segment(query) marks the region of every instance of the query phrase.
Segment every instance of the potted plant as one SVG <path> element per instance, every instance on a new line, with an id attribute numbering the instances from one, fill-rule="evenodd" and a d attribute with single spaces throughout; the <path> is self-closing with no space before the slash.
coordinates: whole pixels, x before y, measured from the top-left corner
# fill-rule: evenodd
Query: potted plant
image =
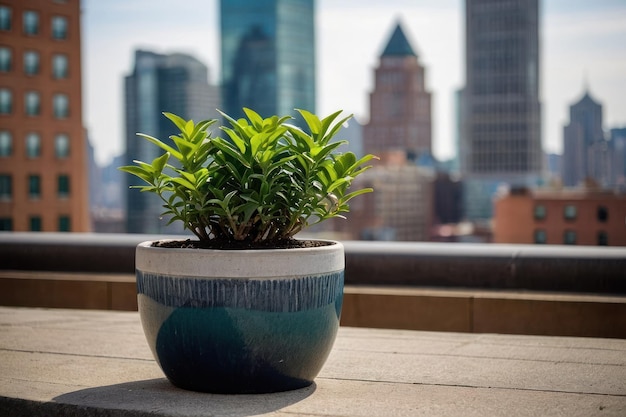
<path id="1" fill-rule="evenodd" d="M 197 239 L 143 242 L 136 249 L 136 266 L 139 312 L 146 337 L 156 360 L 169 380 L 176 386 L 197 391 L 232 393 L 253 393 L 282 391 L 310 385 L 330 353 L 338 329 L 343 293 L 344 256 L 342 243 L 332 241 L 295 239 L 295 235 L 305 227 L 347 213 L 349 200 L 372 189 L 348 190 L 352 180 L 370 166 L 364 165 L 375 156 L 367 155 L 359 159 L 351 152 L 341 153 L 337 150 L 345 141 L 330 142 L 349 117 L 338 120 L 341 110 L 322 119 L 307 111 L 298 110 L 308 127 L 308 132 L 288 123 L 290 116 L 264 118 L 246 107 L 245 117 L 237 120 L 220 112 L 227 124 L 219 128 L 225 137 L 214 137 L 210 129 L 217 120 L 194 122 L 170 113 L 163 113 L 180 131 L 165 141 L 143 134 L 138 134 L 165 152 L 150 162 L 137 161 L 120 169 L 141 179 L 145 184 L 133 188 L 157 194 L 163 201 L 164 213 L 171 222 L 180 221 Z"/>

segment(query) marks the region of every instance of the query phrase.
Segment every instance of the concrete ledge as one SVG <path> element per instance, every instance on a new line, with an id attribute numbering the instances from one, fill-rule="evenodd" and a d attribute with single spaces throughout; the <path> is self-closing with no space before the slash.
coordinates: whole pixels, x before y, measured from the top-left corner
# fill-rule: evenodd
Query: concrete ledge
<path id="1" fill-rule="evenodd" d="M 346 261 L 346 283 L 353 285 L 393 285 L 426 287 L 491 289 L 618 294 L 626 295 L 626 247 L 602 247 L 543 245 L 475 244 L 418 242 L 379 242 L 345 241 Z M 164 238 L 186 238 L 182 236 L 134 235 L 130 234 L 48 233 L 14 233 L 0 232 L 0 269 L 10 270 L 105 273 L 134 273 L 134 250 L 139 242 Z"/>
<path id="2" fill-rule="evenodd" d="M 88 309 L 137 311 L 137 298 L 135 276 L 130 274 L 105 274 L 66 272 L 12 271 L 0 270 L 0 305 L 9 306 Z"/>
<path id="3" fill-rule="evenodd" d="M 345 326 L 415 330 L 572 336 L 626 338 L 626 296 L 614 296 L 591 294 L 572 294 L 519 291 L 456 289 L 346 285 L 341 323 Z M 131 274 L 66 273 L 29 271 L 0 271 L 0 305 L 11 306 L 137 311 L 135 279 Z"/>
<path id="4" fill-rule="evenodd" d="M 453 290 L 404 288 L 346 286 L 341 325 L 351 326 L 436 331 L 513 334 L 626 338 L 626 297 L 585 294 L 569 294 L 541 292 Z"/>

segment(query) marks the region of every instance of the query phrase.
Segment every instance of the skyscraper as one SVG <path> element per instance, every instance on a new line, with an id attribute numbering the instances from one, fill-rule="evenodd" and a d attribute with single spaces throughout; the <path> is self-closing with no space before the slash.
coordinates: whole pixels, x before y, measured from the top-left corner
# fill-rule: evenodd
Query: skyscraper
<path id="1" fill-rule="evenodd" d="M 315 112 L 315 62 L 314 0 L 222 0 L 220 4 L 221 32 L 222 91 L 224 110 L 235 118 L 243 115 L 242 107 L 252 108 L 264 117 L 276 114 L 285 115 L 290 114 L 295 115 L 294 108 L 299 108 Z"/>
<path id="2" fill-rule="evenodd" d="M 430 160 L 431 142 L 431 94 L 425 90 L 425 71 L 399 23 L 397 23 L 380 57 L 379 65 L 375 70 L 375 85 L 370 97 L 370 122 L 363 127 L 363 152 L 378 155 L 381 160 L 354 183 L 359 187 L 373 187 L 377 192 L 356 201 L 347 215 L 349 222 L 335 221 L 335 230 L 350 239 L 415 241 L 428 240 L 433 218 L 433 176 L 431 170 L 417 166 L 418 155 Z"/>
<path id="3" fill-rule="evenodd" d="M 90 230 L 87 188 L 88 179 L 86 141 L 82 120 L 80 1 L 41 1 L 5 0 L 0 3 L 0 230 L 29 231 L 68 231 L 85 232 Z"/>
<path id="4" fill-rule="evenodd" d="M 612 162 L 613 172 L 612 185 L 618 190 L 623 193 L 626 193 L 626 127 L 614 128 L 610 130 L 610 142 L 612 153 Z"/>
<path id="5" fill-rule="evenodd" d="M 418 61 L 418 57 L 408 40 L 399 22 L 381 55 L 379 65 L 375 71 L 375 87 L 370 96 L 370 121 L 364 128 L 364 152 L 380 155 L 388 151 L 404 151 L 411 160 L 423 153 L 431 154 L 431 94 L 425 89 L 425 69 Z"/>
<path id="6" fill-rule="evenodd" d="M 539 0 L 466 0 L 466 63 L 465 67 L 466 83 L 463 93 L 462 116 L 463 123 L 460 146 L 461 170 L 467 185 L 466 215 L 470 218 L 491 218 L 492 194 L 500 183 L 531 186 L 539 183 L 542 173 L 541 126 L 539 94 Z"/>
<path id="7" fill-rule="evenodd" d="M 604 139 L 604 134 L 602 128 L 602 106 L 590 96 L 589 92 L 585 91 L 583 97 L 576 103 L 570 106 L 570 123 L 563 128 L 563 185 L 568 186 L 578 186 L 587 178 L 598 179 L 602 165 L 601 157 Z"/>
<path id="8" fill-rule="evenodd" d="M 161 112 L 170 112 L 195 121 L 218 118 L 216 110 L 220 106 L 219 89 L 208 84 L 208 68 L 194 57 L 182 54 L 165 55 L 139 50 L 135 53 L 135 65 L 132 73 L 125 78 L 126 151 L 126 165 L 132 164 L 134 159 L 150 162 L 162 152 L 152 144 L 137 136 L 137 132 L 148 134 L 163 140 L 176 133 L 176 127 Z M 161 233 L 174 231 L 171 227 L 165 228 L 168 221 L 158 218 L 163 209 L 161 200 L 151 193 L 141 193 L 135 189 L 129 189 L 127 193 L 127 233 Z M 140 184 L 133 176 L 125 175 L 129 185 Z"/>

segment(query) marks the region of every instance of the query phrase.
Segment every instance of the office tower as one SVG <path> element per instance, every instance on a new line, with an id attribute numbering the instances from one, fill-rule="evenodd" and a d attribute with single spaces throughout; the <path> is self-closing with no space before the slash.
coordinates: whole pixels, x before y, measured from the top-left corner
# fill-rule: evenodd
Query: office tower
<path id="1" fill-rule="evenodd" d="M 80 1 L 76 0 L 68 1 L 39 1 L 5 0 L 0 3 L 0 230 L 27 231 L 62 231 L 85 232 L 90 230 L 87 188 L 88 176 L 86 160 L 85 134 L 82 121 L 81 74 Z"/>
<path id="2" fill-rule="evenodd" d="M 229 114 L 236 117 L 243 115 L 242 108 L 247 107 L 254 109 L 262 116 L 296 114 L 294 109 L 299 108 L 314 112 L 316 104 L 315 93 L 315 49 L 314 0 L 221 0 L 220 5 L 222 80 L 222 93 L 224 110 Z"/>
<path id="3" fill-rule="evenodd" d="M 604 143 L 604 134 L 602 128 L 602 105 L 592 98 L 587 90 L 577 103 L 570 106 L 570 123 L 563 128 L 563 185 L 568 186 L 579 186 L 586 178 L 598 180 L 602 163 L 602 150 Z"/>
<path id="4" fill-rule="evenodd" d="M 399 23 L 395 28 L 380 57 L 378 66 L 375 70 L 375 85 L 370 97 L 370 122 L 363 127 L 363 152 L 375 154 L 381 158 L 379 163 L 354 182 L 356 188 L 372 186 L 376 191 L 371 195 L 362 196 L 351 205 L 351 211 L 347 214 L 348 222 L 335 221 L 335 230 L 348 239 L 414 241 L 428 240 L 433 218 L 433 175 L 431 170 L 416 166 L 418 160 L 431 161 L 431 113 L 430 109 L 431 95 L 425 90 L 424 69 Z"/>
<path id="5" fill-rule="evenodd" d="M 167 140 L 170 135 L 177 133 L 177 129 L 161 112 L 170 112 L 195 121 L 217 118 L 219 105 L 219 89 L 208 84 L 208 68 L 194 57 L 178 53 L 166 55 L 140 50 L 135 52 L 135 60 L 133 72 L 125 78 L 126 152 L 126 165 L 131 164 L 134 159 L 150 162 L 163 152 L 157 147 L 136 135 L 137 131 Z M 151 193 L 141 193 L 135 189 L 128 189 L 127 194 L 127 233 L 171 233 L 176 231 L 172 226 L 166 227 L 168 219 L 160 219 L 160 214 L 163 210 L 161 200 Z M 136 185 L 141 183 L 131 175 L 125 175 L 128 185 Z"/>
<path id="6" fill-rule="evenodd" d="M 626 127 L 616 128 L 610 129 L 610 142 L 612 154 L 612 165 L 613 169 L 612 184 L 616 189 L 623 193 L 626 193 Z"/>
<path id="7" fill-rule="evenodd" d="M 493 192 L 502 183 L 514 186 L 533 186 L 540 181 L 542 172 L 541 128 L 539 94 L 539 0 L 515 0 L 505 1 L 483 0 L 466 0 L 466 57 L 465 68 L 466 84 L 463 91 L 462 119 L 463 125 L 460 147 L 461 169 L 467 187 L 466 216 L 471 219 L 487 219 L 491 217 Z"/>
<path id="8" fill-rule="evenodd" d="M 364 152 L 379 155 L 387 151 L 404 151 L 410 160 L 414 160 L 422 153 L 431 153 L 431 94 L 425 89 L 425 69 L 419 62 L 417 55 L 407 39 L 400 24 L 397 24 L 393 33 L 380 57 L 379 65 L 375 70 L 375 85 L 370 97 L 370 121 L 364 128 Z"/>

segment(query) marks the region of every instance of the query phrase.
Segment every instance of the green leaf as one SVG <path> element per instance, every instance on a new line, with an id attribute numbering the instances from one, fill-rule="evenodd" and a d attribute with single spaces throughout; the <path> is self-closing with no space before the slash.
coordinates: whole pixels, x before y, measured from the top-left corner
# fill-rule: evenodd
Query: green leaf
<path id="1" fill-rule="evenodd" d="M 121 171 L 129 173 L 137 177 L 150 184 L 154 184 L 154 177 L 151 171 L 147 171 L 141 167 L 137 166 L 123 166 L 118 168 Z"/>
<path id="2" fill-rule="evenodd" d="M 194 184 L 183 178 L 175 177 L 170 179 L 170 181 L 183 187 L 189 190 L 195 190 L 196 188 Z"/>
<path id="3" fill-rule="evenodd" d="M 176 150 L 175 149 L 156 138 L 152 137 L 152 136 L 141 133 L 137 133 L 137 135 L 151 142 L 167 152 L 168 152 L 175 158 L 179 160 L 183 159 L 181 153 Z"/>
<path id="4" fill-rule="evenodd" d="M 166 112 L 161 113 L 167 118 L 174 123 L 181 132 L 185 132 L 185 126 L 187 122 L 182 118 L 179 116 L 172 113 Z"/>
<path id="5" fill-rule="evenodd" d="M 315 135 L 319 134 L 322 128 L 322 124 L 318 117 L 306 110 L 302 109 L 296 109 L 301 115 L 304 119 L 308 126 L 312 134 Z"/>
<path id="6" fill-rule="evenodd" d="M 331 131 L 326 134 L 324 138 L 324 142 L 327 143 L 334 137 L 347 121 L 353 117 L 353 115 L 349 115 L 335 124 L 331 130 Z"/>
<path id="7" fill-rule="evenodd" d="M 339 110 L 322 119 L 322 127 L 321 131 L 325 133 L 326 132 L 327 132 L 332 123 L 337 117 L 338 115 L 342 113 L 342 110 Z M 353 116 L 348 116 L 348 117 L 343 120 L 344 121 L 337 123 L 340 125 L 346 120 Z"/>
<path id="8" fill-rule="evenodd" d="M 151 165 L 153 169 L 154 174 L 156 175 L 160 175 L 168 160 L 170 156 L 170 155 L 167 151 L 166 153 L 159 157 L 153 160 L 152 164 Z"/>
<path id="9" fill-rule="evenodd" d="M 226 154 L 238 160 L 241 164 L 247 168 L 251 168 L 250 162 L 246 160 L 244 156 L 239 152 L 231 147 L 229 143 L 217 137 L 214 141 L 215 146 L 221 151 Z"/>
<path id="10" fill-rule="evenodd" d="M 193 120 L 189 120 L 185 125 L 183 132 L 187 134 L 188 138 L 193 133 L 195 125 L 194 124 Z"/>
<path id="11" fill-rule="evenodd" d="M 341 199 L 342 203 L 345 203 L 357 196 L 367 193 L 374 192 L 373 188 L 363 188 L 350 193 L 346 195 Z"/>
<path id="12" fill-rule="evenodd" d="M 246 115 L 254 127 L 259 131 L 262 129 L 264 120 L 263 119 L 259 114 L 248 108 L 244 107 L 243 110 Z"/>

